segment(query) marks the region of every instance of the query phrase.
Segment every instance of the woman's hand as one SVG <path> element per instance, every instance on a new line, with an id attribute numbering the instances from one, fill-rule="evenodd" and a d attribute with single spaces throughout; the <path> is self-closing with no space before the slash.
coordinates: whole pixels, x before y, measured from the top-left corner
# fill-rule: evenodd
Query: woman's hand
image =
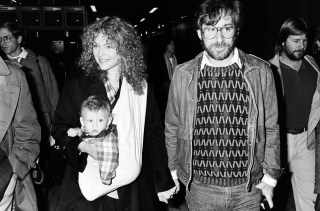
<path id="1" fill-rule="evenodd" d="M 92 158 L 96 160 L 98 159 L 97 156 L 97 152 L 94 146 L 94 144 L 91 144 L 84 141 L 82 141 L 79 145 L 78 147 L 79 151 L 85 153 L 89 154 Z"/>

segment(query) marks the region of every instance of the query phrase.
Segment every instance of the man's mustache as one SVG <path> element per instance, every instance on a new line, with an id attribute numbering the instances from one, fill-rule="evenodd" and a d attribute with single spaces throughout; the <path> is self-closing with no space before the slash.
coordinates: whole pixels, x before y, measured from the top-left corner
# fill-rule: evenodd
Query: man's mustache
<path id="1" fill-rule="evenodd" d="M 225 42 L 220 42 L 222 43 L 214 43 L 213 46 L 218 48 L 221 47 L 226 47 L 227 46 Z"/>
<path id="2" fill-rule="evenodd" d="M 307 51 L 303 50 L 296 50 L 292 53 L 298 52 L 301 53 L 305 53 Z"/>

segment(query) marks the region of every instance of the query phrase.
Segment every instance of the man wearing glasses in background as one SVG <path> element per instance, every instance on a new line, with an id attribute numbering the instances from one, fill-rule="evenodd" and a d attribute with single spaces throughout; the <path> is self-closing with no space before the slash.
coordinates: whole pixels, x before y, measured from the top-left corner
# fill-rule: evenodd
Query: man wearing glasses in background
<path id="1" fill-rule="evenodd" d="M 260 200 L 264 194 L 270 207 L 273 207 L 273 190 L 282 172 L 280 165 L 280 147 L 278 117 L 277 98 L 273 76 L 268 63 L 254 56 L 247 54 L 235 47 L 236 41 L 241 24 L 241 3 L 237 0 L 206 0 L 200 6 L 196 16 L 197 33 L 204 49 L 195 59 L 178 66 L 174 72 L 169 93 L 165 122 L 165 135 L 171 173 L 179 190 L 178 178 L 186 187 L 186 202 L 189 210 L 213 211 L 234 210 L 260 211 Z"/>

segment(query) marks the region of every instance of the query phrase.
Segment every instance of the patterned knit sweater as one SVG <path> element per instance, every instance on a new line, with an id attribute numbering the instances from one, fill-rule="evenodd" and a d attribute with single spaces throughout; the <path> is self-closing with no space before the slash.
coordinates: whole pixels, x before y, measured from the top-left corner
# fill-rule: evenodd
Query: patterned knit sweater
<path id="1" fill-rule="evenodd" d="M 200 182 L 224 187 L 228 187 L 241 184 L 246 182 L 247 175 L 248 157 L 247 124 L 248 119 L 249 95 L 247 84 L 243 76 L 243 72 L 236 63 L 226 67 L 211 67 L 206 65 L 199 73 L 197 87 L 197 108 L 193 144 L 193 166 L 194 178 Z"/>

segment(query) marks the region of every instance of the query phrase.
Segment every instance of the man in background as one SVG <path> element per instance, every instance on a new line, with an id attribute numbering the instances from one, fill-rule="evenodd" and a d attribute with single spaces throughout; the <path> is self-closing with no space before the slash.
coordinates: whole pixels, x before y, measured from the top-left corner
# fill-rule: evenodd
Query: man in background
<path id="1" fill-rule="evenodd" d="M 158 102 L 161 116 L 162 122 L 164 122 L 165 111 L 166 109 L 169 89 L 172 77 L 173 74 L 178 62 L 175 53 L 175 45 L 173 39 L 169 36 L 165 36 L 160 40 L 161 46 L 161 52 L 156 52 L 155 55 L 154 61 L 151 62 L 150 75 L 152 81 L 153 81 Z"/>
<path id="2" fill-rule="evenodd" d="M 274 73 L 277 83 L 277 89 L 280 113 L 280 124 L 284 134 L 284 140 L 287 145 L 287 160 L 289 169 L 292 173 L 291 180 L 296 210 L 299 211 L 310 211 L 314 210 L 314 203 L 316 200 L 316 193 L 320 193 L 320 186 L 315 188 L 315 150 L 316 138 L 315 129 L 320 119 L 320 99 L 319 68 L 314 59 L 310 56 L 306 55 L 306 51 L 308 42 L 308 27 L 304 20 L 300 18 L 290 18 L 282 24 L 276 43 L 275 55 L 270 61 L 275 70 Z"/>
<path id="3" fill-rule="evenodd" d="M 13 210 L 13 206 L 17 210 L 29 210 L 38 211 L 37 200 L 32 180 L 29 173 L 31 168 L 35 166 L 35 162 L 39 153 L 39 146 L 41 133 L 39 124 L 37 120 L 37 116 L 33 106 L 28 86 L 24 73 L 14 65 L 8 62 L 6 64 L 0 57 L 0 210 Z M 0 35 L 0 42 L 3 43 L 4 38 Z"/>
<path id="4" fill-rule="evenodd" d="M 40 148 L 41 148 L 38 163 L 32 175 L 34 183 L 41 186 L 45 178 L 41 169 L 47 168 L 47 159 L 49 147 L 50 128 L 59 97 L 59 92 L 57 83 L 50 65 L 47 59 L 39 55 L 28 49 L 22 48 L 23 34 L 23 30 L 13 23 L 6 22 L 0 25 L 1 48 L 11 62 L 23 70 L 27 79 L 35 109 L 37 113 L 38 120 L 42 129 L 41 142 Z M 45 197 L 46 193 L 45 188 L 40 187 L 42 194 L 39 195 L 39 198 Z M 45 202 L 44 198 L 39 202 Z"/>

